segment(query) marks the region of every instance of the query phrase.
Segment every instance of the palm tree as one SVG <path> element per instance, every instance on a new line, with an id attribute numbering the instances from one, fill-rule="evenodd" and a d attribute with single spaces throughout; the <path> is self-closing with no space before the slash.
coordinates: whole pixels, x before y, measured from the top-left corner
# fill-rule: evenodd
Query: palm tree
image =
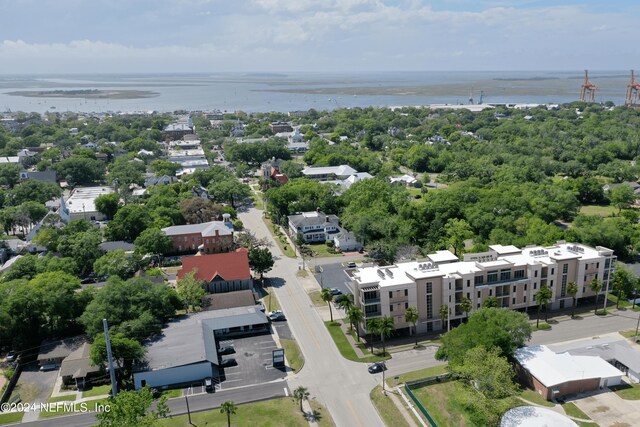
<path id="1" fill-rule="evenodd" d="M 221 413 L 223 413 L 227 415 L 228 427 L 232 426 L 231 425 L 230 421 L 231 415 L 236 413 L 237 406 L 235 405 L 233 401 L 226 401 L 221 404 L 220 414 Z"/>
<path id="2" fill-rule="evenodd" d="M 602 282 L 596 277 L 591 281 L 590 285 L 590 289 L 594 292 L 596 293 L 596 303 L 594 311 L 594 314 L 597 314 L 597 308 L 598 304 L 599 294 L 602 289 Z"/>
<path id="3" fill-rule="evenodd" d="M 354 304 L 353 295 L 351 294 L 341 294 L 336 300 L 337 306 L 345 310 L 345 312 L 348 312 Z"/>
<path id="4" fill-rule="evenodd" d="M 470 299 L 465 297 L 463 297 L 459 305 L 460 310 L 465 313 L 465 316 L 468 320 L 469 314 L 469 313 L 472 309 L 472 303 Z"/>
<path id="5" fill-rule="evenodd" d="M 626 279 L 626 275 L 623 270 L 617 269 L 614 275 L 612 283 L 613 288 L 616 294 L 617 299 L 616 304 L 616 309 L 619 309 L 620 300 L 625 292 Z"/>
<path id="6" fill-rule="evenodd" d="M 443 304 L 445 305 L 442 305 L 439 311 L 439 315 L 443 322 L 443 323 L 448 319 L 449 313 L 449 309 L 448 304 Z M 449 331 L 449 325 L 447 325 L 447 331 Z"/>
<path id="7" fill-rule="evenodd" d="M 576 282 L 569 282 L 567 285 L 566 290 L 567 294 L 571 296 L 573 300 L 571 318 L 574 318 L 574 314 L 576 302 L 576 297 L 578 290 L 578 286 Z"/>
<path id="8" fill-rule="evenodd" d="M 499 303 L 496 297 L 492 296 L 490 296 L 483 301 L 482 306 L 485 308 L 497 308 L 499 307 Z"/>
<path id="9" fill-rule="evenodd" d="M 299 401 L 300 405 L 300 408 L 301 412 L 305 412 L 303 410 L 302 404 L 304 400 L 307 400 L 310 394 L 306 388 L 302 386 L 299 386 L 294 390 L 293 395 L 296 401 Z"/>
<path id="10" fill-rule="evenodd" d="M 355 329 L 357 334 L 357 338 L 358 342 L 360 341 L 359 330 L 359 325 L 360 323 L 363 319 L 363 314 L 362 310 L 358 307 L 352 307 L 348 312 L 347 314 L 351 325 L 352 330 L 355 324 Z"/>
<path id="11" fill-rule="evenodd" d="M 367 320 L 367 322 L 366 327 L 371 339 L 370 340 L 371 351 L 373 354 L 373 336 L 374 336 L 379 333 L 380 329 L 381 318 L 371 318 Z"/>
<path id="12" fill-rule="evenodd" d="M 536 328 L 539 327 L 539 323 L 540 313 L 542 306 L 545 306 L 545 321 L 547 321 L 547 313 L 546 306 L 550 301 L 552 297 L 552 290 L 548 287 L 543 285 L 538 292 L 534 297 L 535 302 L 538 304 L 538 308 Z"/>
<path id="13" fill-rule="evenodd" d="M 418 340 L 417 336 L 416 323 L 419 317 L 419 315 L 416 307 L 408 307 L 405 312 L 405 321 L 408 322 L 412 323 L 413 327 L 413 333 L 415 336 L 415 345 L 417 348 L 418 344 Z"/>
<path id="14" fill-rule="evenodd" d="M 380 321 L 379 331 L 381 338 L 383 346 L 383 357 L 386 353 L 385 338 L 390 336 L 394 329 L 394 322 L 393 318 L 389 316 L 384 316 Z"/>
<path id="15" fill-rule="evenodd" d="M 326 302 L 328 305 L 330 309 L 331 322 L 333 323 L 333 319 L 331 303 L 334 297 L 329 288 L 323 288 L 321 292 L 321 296 L 322 300 Z"/>

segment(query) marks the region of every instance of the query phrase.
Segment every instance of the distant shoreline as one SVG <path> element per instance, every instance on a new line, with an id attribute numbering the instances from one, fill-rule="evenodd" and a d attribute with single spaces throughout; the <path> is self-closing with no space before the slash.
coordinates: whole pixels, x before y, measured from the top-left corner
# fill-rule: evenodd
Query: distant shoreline
<path id="1" fill-rule="evenodd" d="M 129 99 L 152 98 L 160 95 L 159 93 L 145 90 L 108 90 L 86 89 L 80 90 L 62 90 L 40 91 L 15 91 L 5 93 L 8 95 L 15 96 L 39 98 L 67 98 L 78 99 Z"/>

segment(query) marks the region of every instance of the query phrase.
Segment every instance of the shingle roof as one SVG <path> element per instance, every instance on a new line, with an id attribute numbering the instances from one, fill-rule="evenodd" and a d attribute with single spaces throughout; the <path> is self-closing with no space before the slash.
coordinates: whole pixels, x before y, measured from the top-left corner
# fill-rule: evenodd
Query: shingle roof
<path id="1" fill-rule="evenodd" d="M 71 353 L 62 362 L 60 370 L 60 376 L 72 376 L 73 379 L 86 377 L 87 373 L 97 372 L 100 370 L 100 366 L 92 366 L 90 356 L 91 345 L 89 343 L 85 342 L 77 349 Z"/>
<path id="2" fill-rule="evenodd" d="M 182 257 L 182 268 L 177 274 L 178 279 L 180 279 L 193 270 L 197 269 L 196 278 L 210 283 L 217 276 L 226 281 L 235 280 L 243 280 L 252 278 L 251 277 L 247 250 L 240 250 L 235 252 L 194 256 L 186 257 Z"/>
<path id="3" fill-rule="evenodd" d="M 40 351 L 37 359 L 38 361 L 52 359 L 64 358 L 70 355 L 73 351 L 78 349 L 86 340 L 86 336 L 77 336 L 61 340 L 43 341 L 40 346 Z"/>
<path id="4" fill-rule="evenodd" d="M 124 250 L 125 252 L 134 250 L 134 244 L 123 241 L 110 241 L 104 242 L 99 244 L 100 249 L 107 252 L 118 250 Z"/>
<path id="5" fill-rule="evenodd" d="M 199 233 L 205 237 L 210 236 L 214 236 L 216 229 L 220 235 L 228 235 L 232 234 L 232 230 L 227 227 L 223 221 L 212 221 L 204 223 L 174 226 L 163 228 L 162 231 L 168 236 Z"/>
<path id="6" fill-rule="evenodd" d="M 203 299 L 203 310 L 216 310 L 236 307 L 257 305 L 256 303 L 253 291 L 249 290 L 242 290 L 230 292 L 206 295 Z"/>

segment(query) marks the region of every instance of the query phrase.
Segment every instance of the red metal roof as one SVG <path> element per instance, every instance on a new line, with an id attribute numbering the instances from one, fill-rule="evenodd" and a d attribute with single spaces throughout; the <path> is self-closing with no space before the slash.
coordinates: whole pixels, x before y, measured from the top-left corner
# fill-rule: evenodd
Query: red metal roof
<path id="1" fill-rule="evenodd" d="M 182 268 L 177 274 L 177 278 L 180 279 L 193 270 L 197 269 L 196 278 L 203 281 L 210 282 L 217 276 L 226 281 L 249 279 L 251 276 L 248 258 L 248 252 L 242 249 L 236 252 L 184 257 L 182 259 Z"/>

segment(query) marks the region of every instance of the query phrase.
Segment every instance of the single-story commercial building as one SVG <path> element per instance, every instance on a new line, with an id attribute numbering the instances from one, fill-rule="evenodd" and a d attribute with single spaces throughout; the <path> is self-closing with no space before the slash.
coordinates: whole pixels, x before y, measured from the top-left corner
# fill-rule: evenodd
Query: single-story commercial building
<path id="1" fill-rule="evenodd" d="M 82 219 L 94 221 L 101 221 L 107 219 L 105 215 L 97 210 L 95 204 L 95 200 L 100 196 L 113 193 L 115 190 L 111 187 L 102 186 L 96 187 L 76 188 L 66 201 L 62 197 L 59 212 L 60 217 L 66 222 L 76 219 Z"/>
<path id="2" fill-rule="evenodd" d="M 518 372 L 522 381 L 541 395 L 546 401 L 577 393 L 594 390 L 605 387 L 620 384 L 624 374 L 619 370 L 598 356 L 579 356 L 566 353 L 555 353 L 545 346 L 533 346 L 518 349 L 515 353 L 515 357 L 518 363 Z"/>
<path id="3" fill-rule="evenodd" d="M 266 315 L 254 306 L 250 306 L 195 313 L 170 322 L 161 334 L 145 344 L 147 351 L 146 362 L 134 369 L 134 385 L 137 390 L 147 385 L 153 387 L 166 387 L 191 384 L 209 377 L 218 377 L 218 368 L 217 339 L 234 336 L 258 334 L 269 331 L 269 323 Z"/>

